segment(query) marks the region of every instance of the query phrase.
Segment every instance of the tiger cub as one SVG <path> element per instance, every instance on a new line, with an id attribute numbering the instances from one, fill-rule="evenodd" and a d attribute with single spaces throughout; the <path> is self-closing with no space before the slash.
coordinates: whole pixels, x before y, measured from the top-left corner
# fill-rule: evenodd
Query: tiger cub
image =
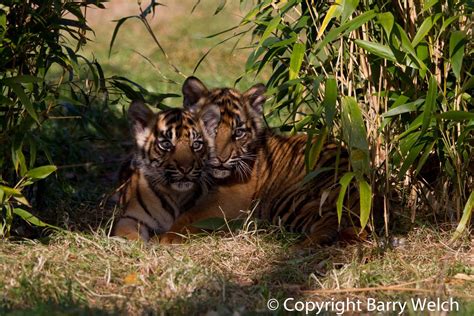
<path id="1" fill-rule="evenodd" d="M 216 133 L 210 143 L 210 172 L 217 185 L 203 200 L 177 220 L 168 233 L 161 236 L 161 243 L 170 243 L 181 242 L 181 237 L 174 233 L 199 232 L 191 224 L 204 218 L 225 216 L 228 220 L 240 216 L 242 210 L 252 210 L 255 217 L 286 227 L 290 231 L 304 233 L 307 237 L 305 245 L 327 243 L 333 241 L 338 234 L 338 222 L 336 212 L 336 202 L 339 191 L 338 180 L 349 168 L 348 152 L 334 144 L 326 144 L 323 148 L 314 169 L 321 172 L 310 181 L 303 181 L 306 175 L 305 154 L 307 135 L 285 136 L 275 134 L 265 127 L 262 115 L 266 89 L 264 85 L 259 84 L 242 93 L 234 89 L 224 88 L 208 90 L 204 84 L 195 77 L 190 77 L 185 82 L 183 88 L 185 108 L 195 113 L 200 113 L 210 107 L 218 106 L 220 110 L 214 119 L 218 122 Z M 358 194 L 353 194 L 345 204 L 351 211 L 358 207 Z"/>
<path id="2" fill-rule="evenodd" d="M 216 116 L 211 112 L 218 112 L 218 108 L 210 106 L 208 111 L 203 111 L 198 120 L 188 111 L 181 109 L 170 109 L 155 114 L 143 102 L 133 101 L 128 111 L 128 115 L 135 144 L 135 149 L 127 171 L 127 181 L 121 192 L 120 200 L 125 209 L 123 214 L 115 224 L 113 230 L 113 235 L 135 240 L 140 239 L 148 241 L 152 234 L 165 232 L 169 229 L 180 214 L 191 207 L 199 197 L 203 196 L 208 191 L 208 180 L 203 172 L 209 151 L 204 137 L 212 138 L 217 122 L 211 119 Z"/>

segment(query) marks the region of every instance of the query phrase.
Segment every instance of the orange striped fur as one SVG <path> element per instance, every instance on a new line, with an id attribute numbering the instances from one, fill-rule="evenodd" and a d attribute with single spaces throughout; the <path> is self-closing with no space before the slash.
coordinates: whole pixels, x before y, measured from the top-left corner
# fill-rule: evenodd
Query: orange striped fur
<path id="1" fill-rule="evenodd" d="M 191 224 L 204 218 L 224 216 L 229 219 L 238 217 L 242 214 L 241 210 L 254 210 L 254 216 L 277 225 L 282 225 L 290 231 L 301 232 L 307 236 L 306 244 L 317 244 L 330 242 L 336 237 L 339 229 L 336 213 L 336 202 L 339 191 L 338 179 L 349 167 L 348 153 L 333 143 L 325 145 L 313 170 L 323 170 L 316 177 L 307 182 L 302 181 L 306 177 L 305 154 L 307 135 L 285 136 L 273 134 L 264 124 L 262 112 L 265 88 L 263 85 L 257 85 L 242 93 L 234 89 L 224 88 L 209 90 L 197 78 L 191 77 L 184 83 L 185 107 L 196 114 L 211 106 L 218 106 L 220 110 L 216 135 L 209 141 L 210 158 L 208 163 L 211 168 L 210 172 L 217 186 L 192 209 L 178 218 L 168 234 L 161 236 L 161 243 L 180 242 L 180 237 L 173 233 L 198 232 Z M 344 204 L 352 211 L 358 207 L 358 194 L 351 194 L 351 199 Z M 339 161 L 336 166 L 337 155 Z"/>
<path id="2" fill-rule="evenodd" d="M 178 216 L 192 206 L 198 198 L 204 195 L 207 190 L 206 173 L 204 173 L 205 163 L 208 158 L 208 148 L 204 140 L 204 120 L 197 121 L 192 114 L 182 109 L 175 109 L 167 110 L 154 114 L 144 103 L 135 101 L 130 105 L 129 116 L 136 145 L 133 157 L 125 169 L 127 181 L 120 198 L 122 204 L 125 208 L 123 214 L 114 225 L 113 235 L 124 237 L 130 239 L 141 239 L 147 241 L 153 234 L 167 232 Z"/>

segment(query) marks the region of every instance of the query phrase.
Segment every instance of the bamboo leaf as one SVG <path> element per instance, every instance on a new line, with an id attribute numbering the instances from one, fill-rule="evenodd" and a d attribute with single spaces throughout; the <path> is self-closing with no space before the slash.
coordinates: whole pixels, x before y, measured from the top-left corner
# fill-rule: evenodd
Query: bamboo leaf
<path id="1" fill-rule="evenodd" d="M 419 99 L 419 100 L 400 105 L 391 109 L 382 115 L 383 118 L 391 117 L 405 113 L 413 112 L 417 110 L 418 106 L 423 103 L 424 99 Z"/>
<path id="2" fill-rule="evenodd" d="M 415 36 L 412 41 L 412 46 L 415 47 L 419 44 L 420 41 L 424 39 L 433 26 L 441 16 L 441 14 L 439 13 L 435 15 L 424 20 L 424 21 L 419 28 Z"/>
<path id="3" fill-rule="evenodd" d="M 20 100 L 21 103 L 24 107 L 29 115 L 39 124 L 40 124 L 37 114 L 32 103 L 30 99 L 26 94 L 23 88 L 20 84 L 12 82 L 8 83 L 7 84 L 9 85 Z"/>
<path id="4" fill-rule="evenodd" d="M 409 152 L 407 156 L 404 160 L 399 172 L 399 180 L 403 180 L 407 172 L 412 166 L 414 162 L 421 152 L 425 145 L 425 143 L 421 143 L 412 147 Z"/>
<path id="5" fill-rule="evenodd" d="M 358 181 L 359 186 L 360 208 L 360 217 L 361 231 L 364 230 L 364 229 L 367 224 L 370 214 L 371 210 L 372 198 L 372 191 L 370 185 L 364 180 L 362 179 Z"/>
<path id="6" fill-rule="evenodd" d="M 353 13 L 357 7 L 359 3 L 359 0 L 343 0 L 341 18 L 341 22 L 343 23 L 347 21 L 347 20 Z"/>
<path id="7" fill-rule="evenodd" d="M 47 166 L 43 166 L 35 168 L 30 170 L 26 173 L 25 177 L 31 178 L 33 180 L 38 180 L 43 179 L 50 175 L 52 173 L 57 170 L 57 167 L 53 165 L 45 165 Z"/>
<path id="8" fill-rule="evenodd" d="M 141 18 L 138 16 L 127 16 L 115 21 L 117 24 L 114 29 L 110 43 L 109 48 L 109 58 L 110 58 L 113 46 L 115 42 L 116 37 L 120 28 L 123 24 L 125 22 L 129 19 L 132 18 Z"/>
<path id="9" fill-rule="evenodd" d="M 355 175 L 353 172 L 346 172 L 341 178 L 339 182 L 341 186 L 336 204 L 337 208 L 337 213 L 338 221 L 339 225 L 341 223 L 343 207 L 344 198 L 349 184 Z"/>
<path id="10" fill-rule="evenodd" d="M 335 79 L 333 78 L 328 78 L 326 81 L 325 89 L 325 93 L 324 97 L 323 104 L 325 110 L 326 118 L 326 123 L 328 127 L 329 131 L 332 128 L 334 116 L 335 116 L 336 109 L 337 93 L 337 83 Z"/>
<path id="11" fill-rule="evenodd" d="M 331 29 L 325 37 L 317 44 L 317 48 L 320 50 L 324 48 L 327 44 L 342 36 L 344 36 L 371 20 L 376 16 L 375 10 L 371 10 L 365 12 L 358 16 L 348 21 L 339 27 Z"/>
<path id="12" fill-rule="evenodd" d="M 394 22 L 394 17 L 392 13 L 390 12 L 383 12 L 385 13 L 381 13 L 377 14 L 377 19 L 379 23 L 380 24 L 381 24 L 386 34 L 388 39 L 389 39 L 393 28 Z"/>
<path id="13" fill-rule="evenodd" d="M 23 209 L 19 208 L 14 208 L 12 212 L 24 220 L 36 226 L 41 227 L 47 227 L 59 230 L 61 229 L 57 227 L 46 223 L 42 221 L 33 215 L 29 212 Z"/>
<path id="14" fill-rule="evenodd" d="M 466 40 L 466 36 L 465 32 L 461 31 L 456 31 L 451 33 L 449 44 L 449 49 L 450 59 L 452 67 L 453 72 L 457 80 L 461 80 L 461 70 L 463 62 L 465 48 Z"/>
<path id="15" fill-rule="evenodd" d="M 362 115 L 362 113 L 356 100 L 351 97 L 342 97 L 342 111 L 341 111 L 343 135 L 344 141 L 349 145 L 351 165 L 358 175 L 361 175 L 368 172 L 370 168 L 369 165 L 369 152 L 367 138 L 367 134 L 364 121 Z"/>
<path id="16" fill-rule="evenodd" d="M 290 80 L 292 80 L 298 78 L 299 73 L 302 63 L 304 56 L 305 51 L 305 47 L 303 44 L 299 43 L 295 43 L 293 47 L 292 53 L 290 58 L 289 79 Z"/>
<path id="17" fill-rule="evenodd" d="M 377 43 L 364 40 L 355 39 L 357 40 L 353 41 L 360 47 L 371 53 L 388 60 L 396 62 L 396 58 L 390 47 L 388 46 Z"/>
<path id="18" fill-rule="evenodd" d="M 474 113 L 470 112 L 462 111 L 448 111 L 438 115 L 439 118 L 448 120 L 457 121 L 474 120 Z"/>
<path id="19" fill-rule="evenodd" d="M 311 145 L 311 147 L 308 153 L 307 166 L 308 171 L 313 170 L 316 164 L 319 159 L 320 154 L 324 144 L 325 144 L 327 135 L 327 129 L 325 126 L 322 131 L 320 135 L 317 135 L 317 138 L 315 143 Z"/>
<path id="20" fill-rule="evenodd" d="M 322 35 L 327 27 L 331 19 L 335 18 L 339 16 L 340 16 L 342 9 L 341 2 L 344 0 L 336 0 L 334 4 L 329 8 L 325 17 L 318 32 L 317 39 L 320 39 Z"/>
<path id="21" fill-rule="evenodd" d="M 470 220 L 474 206 L 474 190 L 470 195 L 466 204 L 464 208 L 462 217 L 451 240 L 451 242 L 452 242 L 458 239 L 462 234 L 465 230 Z"/>
<path id="22" fill-rule="evenodd" d="M 423 134 L 425 133 L 428 128 L 431 121 L 432 113 L 436 105 L 436 100 L 438 92 L 437 87 L 437 83 L 436 79 L 434 75 L 431 75 L 430 80 L 429 78 L 428 90 L 424 106 L 423 114 L 422 133 Z"/>
<path id="23" fill-rule="evenodd" d="M 278 15 L 269 22 L 264 32 L 263 33 L 261 38 L 259 42 L 259 46 L 261 46 L 263 42 L 267 39 L 278 26 L 281 20 L 281 16 Z"/>

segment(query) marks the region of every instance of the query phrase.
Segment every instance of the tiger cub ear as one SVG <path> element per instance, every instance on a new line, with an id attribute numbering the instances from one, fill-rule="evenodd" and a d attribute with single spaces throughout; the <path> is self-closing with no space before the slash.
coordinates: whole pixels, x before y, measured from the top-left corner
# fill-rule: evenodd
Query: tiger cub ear
<path id="1" fill-rule="evenodd" d="M 183 85 L 182 90 L 184 101 L 183 100 L 184 108 L 194 113 L 198 112 L 198 102 L 200 98 L 205 96 L 208 94 L 208 90 L 204 84 L 197 78 L 192 76 L 186 79 Z"/>
<path id="2" fill-rule="evenodd" d="M 132 132 L 138 146 L 142 148 L 145 143 L 146 139 L 150 132 L 149 125 L 150 121 L 153 119 L 154 115 L 153 111 L 146 106 L 143 101 L 136 100 L 131 103 L 128 111 L 128 115 L 131 126 Z"/>
<path id="3" fill-rule="evenodd" d="M 220 113 L 220 108 L 216 105 L 211 105 L 204 107 L 204 108 L 199 114 L 199 121 L 200 119 L 202 129 L 206 132 L 207 135 L 211 137 L 215 137 L 216 135 L 217 128 L 219 124 L 221 116 Z"/>
<path id="4" fill-rule="evenodd" d="M 266 88 L 264 84 L 259 83 L 253 86 L 249 89 L 243 94 L 244 96 L 248 101 L 251 108 L 259 114 L 263 113 L 263 104 L 264 104 L 266 100 L 266 96 L 264 95 L 266 91 Z"/>

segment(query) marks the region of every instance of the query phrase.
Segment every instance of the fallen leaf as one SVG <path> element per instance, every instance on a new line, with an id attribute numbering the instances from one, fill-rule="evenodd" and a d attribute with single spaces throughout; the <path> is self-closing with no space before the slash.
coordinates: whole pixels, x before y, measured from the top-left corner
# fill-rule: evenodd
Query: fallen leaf
<path id="1" fill-rule="evenodd" d="M 138 282 L 138 278 L 137 273 L 133 272 L 129 274 L 124 278 L 124 284 L 127 285 L 136 285 Z"/>

